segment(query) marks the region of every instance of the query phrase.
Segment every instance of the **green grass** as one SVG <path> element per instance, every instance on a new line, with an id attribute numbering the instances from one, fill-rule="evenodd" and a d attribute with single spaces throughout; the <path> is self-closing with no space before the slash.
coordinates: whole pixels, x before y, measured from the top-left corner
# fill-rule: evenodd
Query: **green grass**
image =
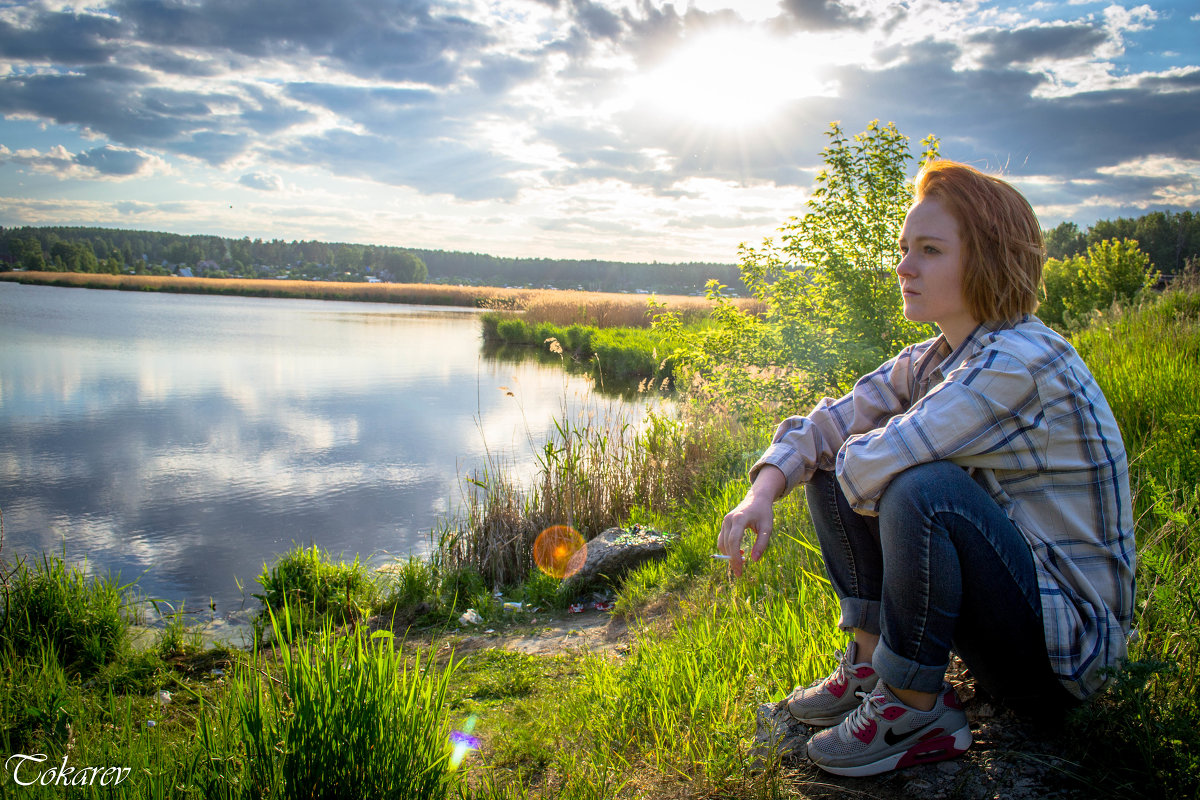
<path id="1" fill-rule="evenodd" d="M 119 656 L 127 645 L 126 591 L 129 587 L 110 577 L 89 578 L 83 568 L 68 566 L 62 558 L 44 555 L 39 559 L 21 560 L 6 574 L 3 615 L 0 619 L 0 631 L 5 641 L 18 651 L 25 651 L 48 644 L 60 665 L 72 672 L 88 676 Z"/>

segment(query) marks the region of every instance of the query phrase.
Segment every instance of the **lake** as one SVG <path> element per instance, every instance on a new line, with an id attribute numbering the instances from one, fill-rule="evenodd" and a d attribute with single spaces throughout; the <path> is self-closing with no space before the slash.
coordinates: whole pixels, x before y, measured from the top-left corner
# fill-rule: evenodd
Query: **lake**
<path id="1" fill-rule="evenodd" d="M 119 573 L 124 583 L 136 579 L 142 594 L 208 614 L 211 601 L 219 618 L 251 607 L 262 565 L 293 546 L 313 544 L 345 558 L 427 554 L 432 530 L 461 502 L 463 479 L 494 457 L 524 480 L 536 471 L 535 453 L 564 414 L 620 415 L 634 424 L 646 414 L 646 403 L 603 398 L 591 391 L 591 380 L 536 361 L 504 362 L 483 354 L 477 311 L 409 306 L 108 291 L 0 284 L 0 507 L 4 524 L 3 557 L 56 553 L 96 574 Z"/>

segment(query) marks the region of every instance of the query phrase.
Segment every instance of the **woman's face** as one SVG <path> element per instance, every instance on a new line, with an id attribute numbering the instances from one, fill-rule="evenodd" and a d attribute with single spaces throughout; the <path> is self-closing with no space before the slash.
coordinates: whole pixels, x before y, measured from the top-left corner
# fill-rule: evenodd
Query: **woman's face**
<path id="1" fill-rule="evenodd" d="M 978 324 L 968 310 L 963 291 L 962 245 L 957 222 L 935 198 L 927 197 L 911 207 L 906 216 L 899 241 L 903 257 L 896 269 L 902 293 L 905 317 L 911 321 L 935 323 L 955 348 Z"/>

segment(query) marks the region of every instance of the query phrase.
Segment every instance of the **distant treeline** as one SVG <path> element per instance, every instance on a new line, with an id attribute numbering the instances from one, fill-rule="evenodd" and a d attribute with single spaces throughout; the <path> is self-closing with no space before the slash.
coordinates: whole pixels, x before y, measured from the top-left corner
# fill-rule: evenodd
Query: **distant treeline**
<path id="1" fill-rule="evenodd" d="M 736 265 L 709 263 L 632 263 L 597 260 L 505 258 L 475 253 L 314 241 L 284 241 L 102 228 L 42 226 L 0 229 L 0 268 L 121 274 L 188 274 L 196 277 L 233 278 L 286 278 L 304 280 L 365 281 L 372 280 L 406 283 L 430 282 L 462 285 L 551 287 L 600 291 L 643 291 L 676 294 L 701 292 L 708 280 L 715 279 L 737 291 L 742 286 Z"/>
<path id="2" fill-rule="evenodd" d="M 1098 221 L 1084 232 L 1073 222 L 1064 222 L 1044 233 L 1049 257 L 1064 260 L 1085 253 L 1090 245 L 1114 239 L 1132 239 L 1138 242 L 1140 250 L 1149 256 L 1152 267 L 1167 277 L 1181 274 L 1188 262 L 1200 259 L 1200 213 L 1185 211 L 1176 213 L 1157 211 L 1140 217 Z"/>
<path id="3" fill-rule="evenodd" d="M 0 269 L 20 268 L 38 270 L 157 275 L 178 274 L 219 278 L 284 278 L 300 280 L 427 282 L 459 285 L 581 289 L 596 291 L 641 291 L 675 294 L 698 294 L 712 278 L 741 294 L 746 292 L 736 265 L 698 262 L 664 264 L 540 258 L 506 258 L 477 253 L 343 243 L 254 239 L 105 228 L 40 226 L 0 229 Z M 1136 239 L 1155 269 L 1167 277 L 1181 273 L 1189 260 L 1200 260 L 1200 212 L 1155 212 L 1140 217 L 1098 221 L 1086 230 L 1069 221 L 1045 232 L 1048 256 L 1062 260 L 1086 252 L 1089 245 L 1112 239 Z"/>

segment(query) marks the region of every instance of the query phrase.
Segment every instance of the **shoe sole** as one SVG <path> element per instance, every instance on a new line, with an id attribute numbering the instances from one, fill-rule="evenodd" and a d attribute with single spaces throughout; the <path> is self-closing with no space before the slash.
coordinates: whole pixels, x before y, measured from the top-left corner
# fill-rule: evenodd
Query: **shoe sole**
<path id="1" fill-rule="evenodd" d="M 965 752 L 970 746 L 972 742 L 969 726 L 965 725 L 953 733 L 923 742 L 900 752 L 893 753 L 872 763 L 849 766 L 839 766 L 824 764 L 813 759 L 814 764 L 826 772 L 843 776 L 862 777 L 875 775 L 920 764 L 931 763 L 953 758 Z"/>

